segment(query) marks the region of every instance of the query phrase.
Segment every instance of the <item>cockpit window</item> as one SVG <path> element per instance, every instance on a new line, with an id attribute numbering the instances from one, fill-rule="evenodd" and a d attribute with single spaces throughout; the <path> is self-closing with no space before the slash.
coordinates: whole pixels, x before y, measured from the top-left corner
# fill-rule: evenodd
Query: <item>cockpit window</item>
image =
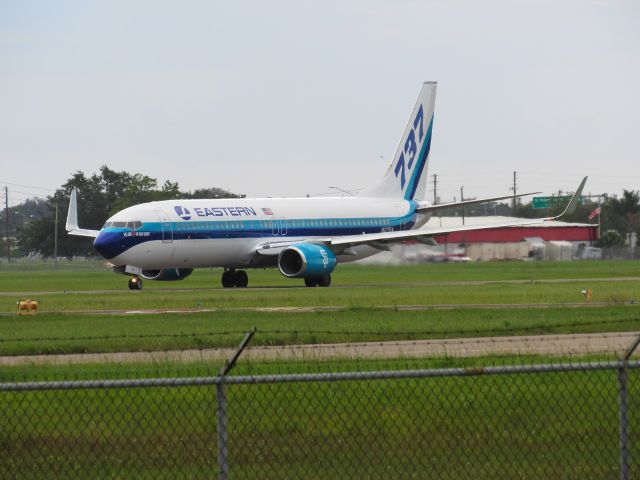
<path id="1" fill-rule="evenodd" d="M 141 221 L 133 221 L 125 222 L 119 221 L 121 222 L 115 221 L 117 222 L 106 222 L 103 227 L 104 229 L 109 228 L 127 228 L 133 230 L 140 229 L 143 225 Z"/>

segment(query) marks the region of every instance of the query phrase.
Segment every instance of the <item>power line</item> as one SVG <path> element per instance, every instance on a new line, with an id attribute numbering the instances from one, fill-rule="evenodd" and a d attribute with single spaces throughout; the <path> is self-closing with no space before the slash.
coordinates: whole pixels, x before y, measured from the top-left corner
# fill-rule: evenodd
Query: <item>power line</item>
<path id="1" fill-rule="evenodd" d="M 35 198 L 46 198 L 39 196 L 42 194 L 37 194 L 37 195 L 32 192 L 28 192 L 19 190 L 12 190 L 12 194 L 18 193 L 19 194 L 27 195 L 31 196 Z"/>
<path id="2" fill-rule="evenodd" d="M 0 183 L 4 183 L 8 185 L 21 187 L 28 188 L 32 188 L 38 190 L 42 190 L 55 192 L 57 190 L 56 189 L 44 187 L 34 186 L 30 185 L 18 184 L 6 181 L 0 179 Z"/>

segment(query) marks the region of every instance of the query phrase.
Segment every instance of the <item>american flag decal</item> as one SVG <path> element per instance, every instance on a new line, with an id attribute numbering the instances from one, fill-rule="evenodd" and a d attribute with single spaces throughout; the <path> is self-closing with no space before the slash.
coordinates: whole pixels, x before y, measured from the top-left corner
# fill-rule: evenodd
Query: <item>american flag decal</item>
<path id="1" fill-rule="evenodd" d="M 263 213 L 266 215 L 274 215 L 272 210 L 269 208 L 262 208 Z"/>

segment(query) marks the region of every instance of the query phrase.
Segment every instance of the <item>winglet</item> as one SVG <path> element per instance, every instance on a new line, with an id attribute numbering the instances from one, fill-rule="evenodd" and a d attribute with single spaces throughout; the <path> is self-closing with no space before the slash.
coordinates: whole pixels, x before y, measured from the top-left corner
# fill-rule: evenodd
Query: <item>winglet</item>
<path id="1" fill-rule="evenodd" d="M 582 194 L 582 192 L 588 178 L 589 177 L 585 176 L 582 181 L 578 188 L 570 200 L 567 206 L 563 212 L 559 215 L 549 218 L 553 220 L 563 217 L 563 216 L 573 214 L 575 211 L 579 200 Z"/>
<path id="2" fill-rule="evenodd" d="M 81 236 L 94 238 L 98 236 L 99 230 L 94 230 L 82 229 L 78 226 L 77 203 L 77 190 L 74 188 L 71 193 L 66 223 L 66 227 L 67 232 L 71 235 Z"/>
<path id="3" fill-rule="evenodd" d="M 66 223 L 66 230 L 70 231 L 79 229 L 78 225 L 77 208 L 77 189 L 74 188 L 71 193 L 68 211 Z"/>

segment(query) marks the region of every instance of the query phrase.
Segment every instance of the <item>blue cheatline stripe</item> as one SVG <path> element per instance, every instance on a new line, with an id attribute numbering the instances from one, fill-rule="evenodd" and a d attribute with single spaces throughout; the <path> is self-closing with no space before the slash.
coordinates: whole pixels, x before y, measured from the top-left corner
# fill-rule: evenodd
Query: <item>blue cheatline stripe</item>
<path id="1" fill-rule="evenodd" d="M 404 197 L 406 200 L 413 199 L 428 157 L 430 150 L 432 131 L 434 116 L 432 116 L 427 133 L 426 137 L 414 169 L 412 175 L 411 179 L 407 187 Z"/>

